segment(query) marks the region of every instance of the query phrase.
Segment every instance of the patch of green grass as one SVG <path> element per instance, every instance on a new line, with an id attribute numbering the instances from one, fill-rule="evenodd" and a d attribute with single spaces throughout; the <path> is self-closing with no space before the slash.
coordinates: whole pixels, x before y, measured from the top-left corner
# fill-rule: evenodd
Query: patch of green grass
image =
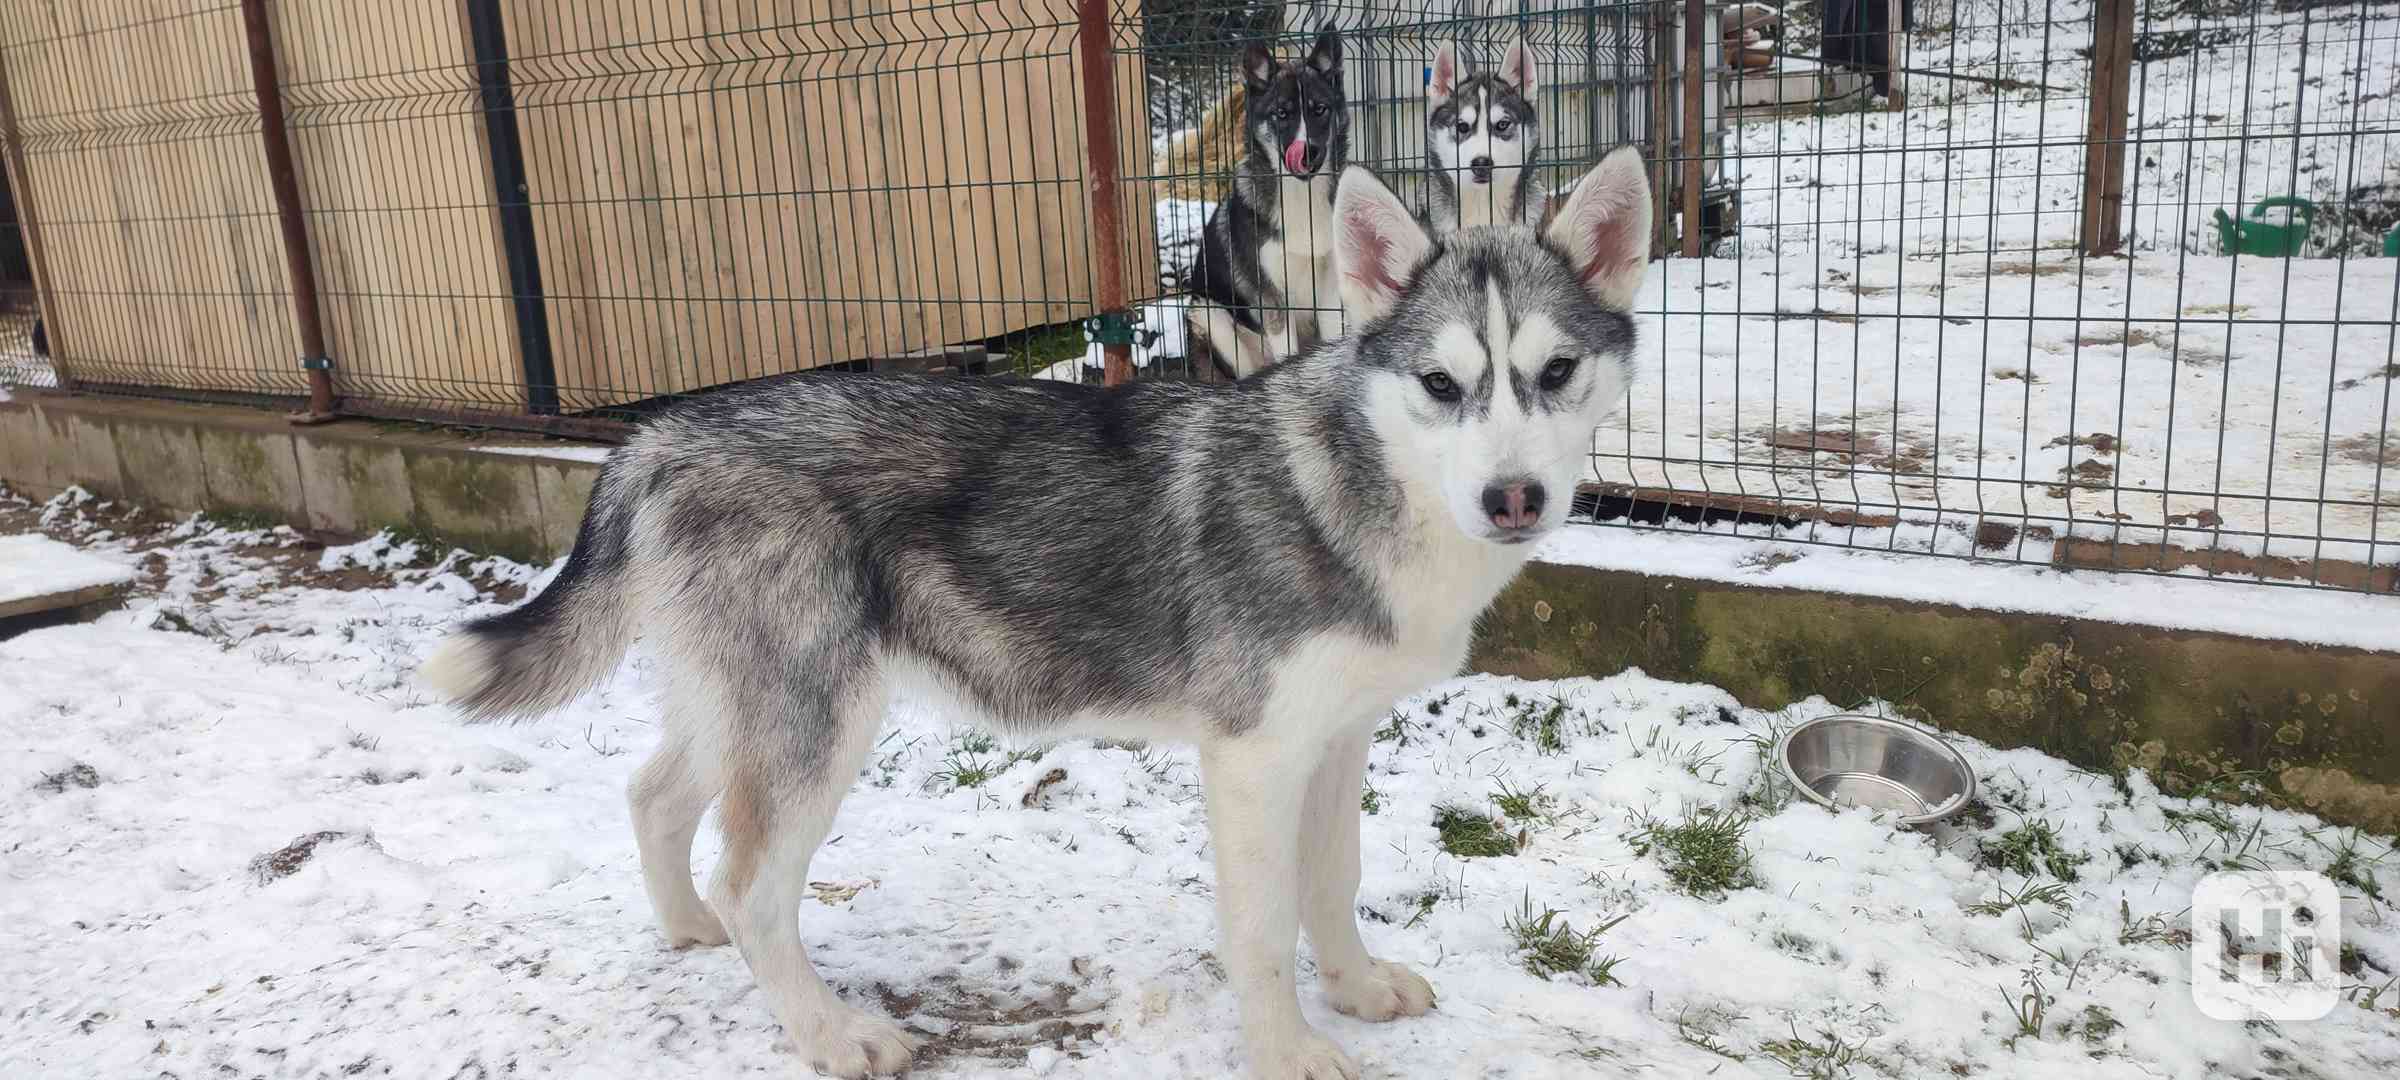
<path id="1" fill-rule="evenodd" d="M 2085 1042 L 2096 1045 L 2104 1042 L 2124 1025 L 2106 1007 L 2094 1004 L 2086 1008 L 2077 1027 Z"/>
<path id="2" fill-rule="evenodd" d="M 2017 1024 L 2017 1037 L 2031 1036 L 2039 1038 L 2045 1022 L 2048 1007 L 2055 1003 L 2055 998 L 2047 993 L 2037 969 L 2028 968 L 2021 977 L 2021 991 L 2013 996 L 2004 988 L 1999 988 L 2002 996 Z"/>
<path id="3" fill-rule="evenodd" d="M 1640 744 L 1633 747 L 1632 756 L 1636 758 L 1656 758 L 1667 761 L 1688 774 L 1711 784 L 1719 784 L 1722 771 L 1719 761 L 1724 747 L 1708 750 L 1693 743 L 1679 743 L 1666 734 L 1663 727 L 1652 729 Z"/>
<path id="4" fill-rule="evenodd" d="M 2374 869 L 2392 852 L 2388 847 L 2380 852 L 2373 852 L 2366 846 L 2370 843 L 2355 827 L 2337 833 L 2334 841 L 2329 843 L 2314 832 L 2307 833 L 2308 840 L 2332 856 L 2323 874 L 2338 884 L 2350 887 L 2377 904 L 2385 899 Z"/>
<path id="5" fill-rule="evenodd" d="M 996 737 L 980 730 L 970 730 L 958 734 L 953 741 L 953 752 L 965 754 L 989 754 L 998 749 L 999 744 Z"/>
<path id="6" fill-rule="evenodd" d="M 1394 711 L 1389 716 L 1385 724 L 1374 733 L 1373 740 L 1377 742 L 1389 742 L 1401 746 L 1408 745 L 1418 725 L 1410 721 L 1398 711 Z"/>
<path id="7" fill-rule="evenodd" d="M 1508 818 L 1519 821 L 1547 820 L 1548 816 L 1547 809 L 1555 801 L 1537 785 L 1530 791 L 1516 789 L 1503 781 L 1495 790 L 1492 799 L 1495 806 Z"/>
<path id="8" fill-rule="evenodd" d="M 1531 973 L 1547 981 L 1560 974 L 1581 973 L 1596 986 L 1623 985 L 1612 973 L 1623 958 L 1612 956 L 1595 958 L 1594 953 L 1601 936 L 1630 916 L 1624 913 L 1585 931 L 1576 931 L 1558 910 L 1545 907 L 1537 911 L 1528 894 L 1520 911 L 1504 920 L 1504 928 L 1516 942 L 1521 964 Z"/>
<path id="9" fill-rule="evenodd" d="M 1739 1015 L 1725 1016 L 1711 1016 L 1701 1024 L 1694 1024 L 1680 1014 L 1676 1021 L 1676 1030 L 1681 1041 L 1700 1049 L 1736 1062 L 1746 1061 L 1746 1055 L 1735 1051 L 1711 1034 L 1711 1028 L 1721 1028 L 1745 1018 Z"/>
<path id="10" fill-rule="evenodd" d="M 1517 737 L 1531 742 L 1539 753 L 1550 755 L 1562 753 L 1566 747 L 1565 723 L 1570 710 L 1563 700 L 1554 698 L 1545 703 L 1528 701 L 1519 702 L 1512 694 L 1508 700 L 1512 703 L 1511 731 Z"/>
<path id="11" fill-rule="evenodd" d="M 2162 943 L 2178 948 L 2188 946 L 2192 939 L 2192 932 L 2160 915 L 2147 915 L 2138 920 L 2131 917 L 2129 904 L 2121 898 L 2119 944 L 2125 946 L 2154 943 Z"/>
<path id="12" fill-rule="evenodd" d="M 1025 329 L 990 340 L 988 348 L 1008 354 L 1012 366 L 1018 373 L 1030 376 L 1060 361 L 1084 355 L 1088 348 L 1082 325 L 1078 323 L 1064 323 Z"/>
<path id="13" fill-rule="evenodd" d="M 2078 867 L 2090 861 L 2090 855 L 2066 848 L 2053 824 L 2046 820 L 2035 819 L 2002 834 L 1997 840 L 1984 843 L 1981 848 L 1982 859 L 1987 866 L 2011 871 L 2028 876 L 2046 874 L 2063 882 L 2075 882 L 2079 877 Z"/>
<path id="14" fill-rule="evenodd" d="M 1361 811 L 1367 815 L 1375 815 L 1379 814 L 1382 803 L 1380 792 L 1371 785 L 1365 785 L 1362 790 L 1361 801 Z"/>
<path id="15" fill-rule="evenodd" d="M 1435 808 L 1434 821 L 1441 847 L 1452 855 L 1460 857 L 1493 857 L 1515 855 L 1519 849 L 1518 840 L 1507 832 L 1499 821 L 1477 810 L 1456 804 L 1443 804 Z"/>
<path id="16" fill-rule="evenodd" d="M 1729 891 L 1760 885 L 1750 854 L 1743 843 L 1752 819 L 1742 811 L 1705 809 L 1687 812 L 1681 821 L 1670 824 L 1645 816 L 1630 839 L 1637 855 L 1657 854 L 1673 883 L 1687 894 L 1706 899 L 1720 898 Z"/>
<path id="17" fill-rule="evenodd" d="M 2195 824 L 2229 835 L 2239 831 L 2239 825 L 2223 806 L 2204 805 L 2196 809 L 2163 808 L 2161 812 L 2165 820 L 2181 834 L 2183 825 Z"/>
<path id="18" fill-rule="evenodd" d="M 1831 1030 L 1819 1030 L 1813 1039 L 1802 1039 L 1793 1024 L 1790 1037 L 1768 1041 L 1760 1045 L 1760 1052 L 1782 1064 L 1792 1075 L 1810 1080 L 1836 1080 L 1850 1075 L 1864 1043 L 1847 1043 Z"/>
<path id="19" fill-rule="evenodd" d="M 234 509 L 211 509 L 200 514 L 203 521 L 212 526 L 231 532 L 244 532 L 270 530 L 284 523 L 278 519 L 262 512 Z"/>
<path id="20" fill-rule="evenodd" d="M 1968 905 L 1963 909 L 1970 914 L 1996 917 L 2014 911 L 2026 910 L 2036 905 L 2047 906 L 2062 912 L 2071 910 L 2073 894 L 2062 882 L 2036 882 L 2029 880 L 2013 892 L 2004 885 L 2000 886 L 1998 897 Z"/>
<path id="21" fill-rule="evenodd" d="M 956 790 L 980 787 L 1003 769 L 1005 765 L 983 756 L 954 752 L 947 756 L 931 776 L 934 781 L 948 785 L 951 790 Z"/>

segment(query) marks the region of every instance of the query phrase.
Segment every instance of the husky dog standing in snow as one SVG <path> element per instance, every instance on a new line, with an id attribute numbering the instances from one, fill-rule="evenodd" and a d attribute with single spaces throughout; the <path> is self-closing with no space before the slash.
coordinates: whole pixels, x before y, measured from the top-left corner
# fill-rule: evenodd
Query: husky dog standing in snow
<path id="1" fill-rule="evenodd" d="M 422 675 L 473 719 L 533 715 L 560 708 L 609 673 L 639 635 L 665 679 L 662 743 L 631 784 L 631 814 L 647 890 L 669 945 L 735 943 L 805 1063 L 840 1078 L 892 1073 L 908 1064 L 915 1041 L 894 1021 L 846 1005 L 811 967 L 797 924 L 811 860 L 876 738 L 894 689 L 1037 740 L 1079 736 L 1184 740 L 1198 745 L 1215 858 L 1220 941 L 1252 1075 L 1270 1080 L 1356 1080 L 1355 1063 L 1303 1018 L 1296 987 L 1296 939 L 1305 929 L 1331 1007 L 1372 1022 L 1424 1013 L 1435 999 L 1425 978 L 1370 953 L 1357 924 L 1361 782 L 1373 730 L 1395 701 L 1460 671 L 1475 620 L 1567 512 L 1595 429 L 1624 400 L 1636 342 L 1628 310 L 1646 269 L 1651 201 L 1640 155 L 1625 147 L 1594 166 L 1544 232 L 1513 225 L 1433 238 L 1396 196 L 1362 167 L 1344 172 L 1330 220 L 1342 302 L 1360 330 L 1233 384 L 1146 382 L 1116 389 L 875 374 L 803 373 L 685 402 L 655 417 L 605 463 L 570 558 L 550 586 L 516 609 L 470 622 L 439 646 Z M 689 850 L 706 807 L 721 797 L 724 850 L 704 900 L 693 884 Z"/>
<path id="2" fill-rule="evenodd" d="M 1455 44 L 1444 44 L 1436 53 L 1428 83 L 1427 160 L 1431 174 L 1425 214 L 1437 235 L 1446 236 L 1459 229 L 1506 222 L 1540 225 L 1548 203 L 1537 177 L 1539 130 L 1533 101 L 1539 89 L 1536 62 L 1521 35 L 1508 47 L 1498 71 L 1464 74 Z"/>
<path id="3" fill-rule="evenodd" d="M 1231 374 L 1242 377 L 1342 332 L 1339 293 L 1333 277 L 1331 203 L 1335 177 L 1347 162 L 1349 122 L 1341 74 L 1342 40 L 1329 30 L 1318 37 L 1306 58 L 1280 65 L 1263 46 L 1253 45 L 1242 56 L 1242 72 L 1247 103 L 1242 156 L 1232 184 L 1205 224 L 1198 264 L 1186 278 L 1197 295 L 1186 312 L 1193 338 Z"/>

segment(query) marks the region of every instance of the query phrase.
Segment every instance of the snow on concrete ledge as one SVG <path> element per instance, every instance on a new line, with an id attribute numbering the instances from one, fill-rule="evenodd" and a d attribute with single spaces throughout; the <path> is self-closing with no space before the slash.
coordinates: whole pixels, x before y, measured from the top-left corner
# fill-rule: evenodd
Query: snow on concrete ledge
<path id="1" fill-rule="evenodd" d="M 35 534 L 0 536 L 0 616 L 28 613 L 87 602 L 94 598 L 88 592 L 130 585 L 136 575 L 133 570 L 88 554 L 71 545 Z M 43 602 L 54 597 L 58 602 Z"/>
<path id="2" fill-rule="evenodd" d="M 2191 576 L 2165 576 L 2101 570 L 2064 571 L 2020 564 L 1819 546 L 1736 536 L 1577 524 L 1543 541 L 1534 556 L 1541 562 L 1762 587 L 1815 591 L 1965 607 L 2400 653 L 2400 598 L 2324 589 L 2268 585 Z"/>

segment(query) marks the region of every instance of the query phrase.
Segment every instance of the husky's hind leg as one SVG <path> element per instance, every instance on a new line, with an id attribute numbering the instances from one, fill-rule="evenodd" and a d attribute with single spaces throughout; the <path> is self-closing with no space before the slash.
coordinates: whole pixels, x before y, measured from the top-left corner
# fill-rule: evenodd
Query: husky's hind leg
<path id="1" fill-rule="evenodd" d="M 662 745 L 635 775 L 628 793 L 647 892 L 670 947 L 726 944 L 726 930 L 694 889 L 690 857 L 693 840 L 704 812 L 721 788 L 715 747 L 701 748 L 721 739 L 723 718 L 687 674 L 670 674 Z"/>
<path id="2" fill-rule="evenodd" d="M 726 786 L 722 816 L 726 850 L 710 886 L 711 899 L 778 1020 L 806 1063 L 823 1074 L 850 1079 L 899 1072 L 911 1059 L 915 1042 L 895 1023 L 845 1005 L 811 966 L 796 925 L 813 853 L 824 838 L 884 715 L 888 694 L 871 661 L 860 655 L 837 662 L 795 661 L 789 669 L 802 677 L 752 671 L 753 682 L 730 697 L 723 767 Z"/>

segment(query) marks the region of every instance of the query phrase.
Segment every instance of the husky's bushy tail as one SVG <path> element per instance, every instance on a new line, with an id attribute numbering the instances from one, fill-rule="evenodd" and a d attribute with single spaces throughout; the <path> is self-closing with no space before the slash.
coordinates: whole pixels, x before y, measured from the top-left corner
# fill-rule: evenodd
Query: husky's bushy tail
<path id="1" fill-rule="evenodd" d="M 420 678 L 454 703 L 470 722 L 538 716 L 566 705 L 609 674 L 628 649 L 633 633 L 627 562 L 633 511 L 619 489 L 624 468 L 614 459 L 601 475 L 565 566 L 546 589 L 526 603 L 505 612 L 475 619 L 453 631 L 419 669 Z"/>

